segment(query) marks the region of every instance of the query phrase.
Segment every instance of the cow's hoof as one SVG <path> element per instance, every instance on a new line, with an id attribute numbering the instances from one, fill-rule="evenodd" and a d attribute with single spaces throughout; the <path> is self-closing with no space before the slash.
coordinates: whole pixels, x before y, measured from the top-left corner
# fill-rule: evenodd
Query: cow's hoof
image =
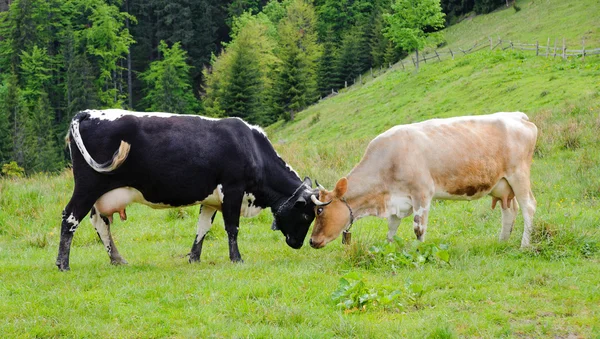
<path id="1" fill-rule="evenodd" d="M 68 262 L 66 263 L 63 261 L 59 259 L 57 259 L 55 263 L 55 264 L 59 270 L 60 271 L 69 271 L 70 269 Z"/>
<path id="2" fill-rule="evenodd" d="M 231 261 L 233 263 L 240 263 L 240 264 L 244 263 L 243 259 L 241 258 L 232 258 Z"/>
<path id="3" fill-rule="evenodd" d="M 191 264 L 195 263 L 199 263 L 200 262 L 200 258 L 198 257 L 191 257 L 191 255 L 188 261 Z"/>
<path id="4" fill-rule="evenodd" d="M 69 271 L 70 269 L 71 268 L 67 265 L 63 265 L 59 264 L 57 266 L 59 270 L 59 271 L 63 272 L 65 271 Z"/>
<path id="5" fill-rule="evenodd" d="M 116 259 L 111 259 L 111 264 L 116 266 L 121 265 L 127 265 L 128 263 L 125 259 L 121 258 L 114 258 Z"/>

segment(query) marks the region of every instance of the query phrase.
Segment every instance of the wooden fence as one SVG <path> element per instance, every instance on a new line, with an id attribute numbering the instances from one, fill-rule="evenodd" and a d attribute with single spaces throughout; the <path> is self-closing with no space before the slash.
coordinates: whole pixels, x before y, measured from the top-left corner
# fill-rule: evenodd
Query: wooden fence
<path id="1" fill-rule="evenodd" d="M 564 37 L 561 42 L 555 38 L 553 42 L 549 37 L 544 45 L 540 45 L 539 41 L 531 44 L 503 40 L 499 38 L 495 40 L 490 37 L 486 40 L 478 41 L 468 48 L 458 48 L 454 50 L 448 47 L 444 47 L 426 51 L 420 51 L 418 55 L 418 60 L 419 64 L 425 64 L 444 60 L 451 59 L 480 51 L 485 49 L 490 50 L 506 50 L 508 49 L 535 52 L 536 56 L 568 59 L 570 57 L 580 58 L 583 62 L 587 56 L 600 55 L 600 48 L 587 48 L 583 38 L 580 47 L 582 49 L 573 49 L 566 45 Z M 372 80 L 390 70 L 399 70 L 406 71 L 416 69 L 416 54 L 413 54 L 403 60 L 398 61 L 395 65 L 389 64 L 388 67 L 371 68 L 369 73 L 364 76 L 360 75 L 351 83 L 345 82 L 345 88 L 357 84 L 361 85 Z M 336 90 L 332 89 L 332 93 L 325 98 L 338 94 Z"/>
<path id="2" fill-rule="evenodd" d="M 552 42 L 550 38 L 548 38 L 545 45 L 540 45 L 539 40 L 531 44 L 503 40 L 499 38 L 495 40 L 491 37 L 486 41 L 481 41 L 477 42 L 468 49 L 459 48 L 453 51 L 451 48 L 439 48 L 432 51 L 422 52 L 418 62 L 426 62 L 432 60 L 437 61 L 441 61 L 444 57 L 453 59 L 457 56 L 469 54 L 486 49 L 493 50 L 498 49 L 505 50 L 509 49 L 514 50 L 535 51 L 536 56 L 549 57 L 561 57 L 564 59 L 571 57 L 581 58 L 583 62 L 586 56 L 595 55 L 600 55 L 600 48 L 586 48 L 585 39 L 583 39 L 579 49 L 572 49 L 567 46 L 564 37 L 561 42 L 556 39 Z M 413 66 L 416 66 L 415 56 L 411 56 Z M 404 65 L 401 65 L 404 70 Z"/>

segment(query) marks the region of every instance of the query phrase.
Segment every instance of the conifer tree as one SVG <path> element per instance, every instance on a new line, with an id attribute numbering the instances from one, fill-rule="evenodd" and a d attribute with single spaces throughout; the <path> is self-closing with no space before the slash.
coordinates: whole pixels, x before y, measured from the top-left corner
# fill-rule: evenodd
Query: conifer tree
<path id="1" fill-rule="evenodd" d="M 334 41 L 327 41 L 323 43 L 323 52 L 318 63 L 318 85 L 321 96 L 326 96 L 330 94 L 333 89 L 337 89 L 339 85 L 339 81 L 336 80 L 340 78 L 336 64 L 337 56 L 336 57 L 337 50 Z"/>
<path id="2" fill-rule="evenodd" d="M 350 31 L 344 35 L 338 55 L 337 61 L 338 73 L 339 77 L 337 82 L 339 87 L 344 87 L 345 83 L 352 84 L 362 71 L 361 68 L 360 57 L 357 51 L 359 47 L 361 40 L 360 32 Z"/>
<path id="3" fill-rule="evenodd" d="M 7 105 L 7 101 L 8 90 L 7 85 L 3 82 L 0 88 L 0 166 L 5 163 L 8 163 L 12 158 L 12 143 L 11 132 L 10 115 L 10 111 Z"/>
<path id="4" fill-rule="evenodd" d="M 146 95 L 144 99 L 150 111 L 159 111 L 186 114 L 194 114 L 199 112 L 199 103 L 194 96 L 192 92 L 192 87 L 190 83 L 190 71 L 191 67 L 186 63 L 187 53 L 181 49 L 180 43 L 175 43 L 170 49 L 164 41 L 161 41 L 159 47 L 163 60 L 157 60 L 150 64 L 150 68 L 141 75 L 147 86 Z"/>
<path id="5" fill-rule="evenodd" d="M 226 49 L 217 57 L 213 57 L 210 67 L 203 70 L 206 78 L 206 93 L 204 100 L 207 114 L 214 116 L 235 116 L 243 118 L 252 123 L 267 124 L 273 120 L 269 107 L 272 101 L 273 71 L 275 64 L 279 62 L 274 53 L 276 43 L 274 37 L 275 28 L 267 16 L 261 13 L 255 16 L 245 13 L 234 21 L 232 29 L 232 41 L 226 45 Z"/>
<path id="6" fill-rule="evenodd" d="M 306 107 L 318 98 L 317 74 L 316 70 L 318 61 L 322 52 L 322 47 L 317 43 L 316 16 L 313 7 L 301 0 L 294 0 L 287 8 L 286 17 L 279 23 L 278 30 L 281 45 L 279 56 L 282 61 L 278 74 L 274 97 L 275 104 L 274 106 L 276 115 L 281 115 L 287 120 L 293 120 L 295 113 Z"/>
<path id="7" fill-rule="evenodd" d="M 26 135 L 23 146 L 24 156 L 24 166 L 28 172 L 55 171 L 59 170 L 63 165 L 57 144 L 53 126 L 52 115 L 52 108 L 49 101 L 48 95 L 43 91 L 39 96 L 35 107 L 29 111 L 25 124 Z"/>
<path id="8" fill-rule="evenodd" d="M 124 59 L 128 52 L 128 48 L 134 41 L 128 30 L 125 27 L 125 22 L 127 18 L 134 19 L 131 15 L 120 11 L 119 7 L 102 2 L 92 8 L 89 17 L 91 23 L 89 28 L 85 29 L 82 33 L 85 39 L 84 42 L 88 53 L 97 59 L 99 74 L 97 80 L 98 96 L 103 106 L 110 107 L 120 106 L 120 103 L 123 99 L 123 94 L 119 89 L 117 82 L 116 74 L 119 69 L 118 61 Z"/>

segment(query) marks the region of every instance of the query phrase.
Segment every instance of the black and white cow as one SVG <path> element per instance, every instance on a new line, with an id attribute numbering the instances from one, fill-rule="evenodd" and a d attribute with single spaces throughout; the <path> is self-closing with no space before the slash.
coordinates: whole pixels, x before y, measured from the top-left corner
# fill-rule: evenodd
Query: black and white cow
<path id="1" fill-rule="evenodd" d="M 229 259 L 234 262 L 242 261 L 237 244 L 239 216 L 249 217 L 258 214 L 262 208 L 270 207 L 274 216 L 273 229 L 280 229 L 285 236 L 288 245 L 296 249 L 301 247 L 314 216 L 314 205 L 310 198 L 314 193 L 309 177 L 303 181 L 277 154 L 264 132 L 258 127 L 250 125 L 238 118 L 215 119 L 196 116 L 161 113 L 140 113 L 112 109 L 108 110 L 87 110 L 79 113 L 72 119 L 68 137 L 72 160 L 75 185 L 73 194 L 63 213 L 60 244 L 56 264 L 60 270 L 68 270 L 70 248 L 74 232 L 84 217 L 91 211 L 91 220 L 114 265 L 126 263 L 117 250 L 110 233 L 110 225 L 113 213 L 119 213 L 122 219 L 126 218 L 125 207 L 134 201 L 155 208 L 163 208 L 201 204 L 197 233 L 190 254 L 190 262 L 199 261 L 204 237 L 210 227 L 216 211 L 222 212 L 229 243 Z"/>

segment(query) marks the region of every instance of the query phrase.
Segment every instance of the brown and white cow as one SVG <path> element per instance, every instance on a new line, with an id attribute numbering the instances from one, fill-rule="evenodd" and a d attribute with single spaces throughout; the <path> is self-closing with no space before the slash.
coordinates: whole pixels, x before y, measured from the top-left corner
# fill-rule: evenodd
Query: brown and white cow
<path id="1" fill-rule="evenodd" d="M 414 213 L 414 231 L 419 241 L 424 239 L 432 199 L 473 200 L 489 195 L 493 197 L 492 208 L 501 200 L 502 214 L 502 229 L 499 239 L 506 240 L 510 236 L 520 204 L 525 223 L 521 248 L 529 246 L 536 201 L 531 191 L 530 168 L 537 136 L 537 128 L 523 112 L 506 113 L 502 112 L 489 115 L 435 119 L 413 124 L 396 126 L 378 136 L 370 142 L 361 161 L 347 176 L 340 179 L 331 192 L 320 187 L 319 197 L 312 196 L 316 211 L 316 221 L 310 241 L 311 247 L 320 248 L 335 239 L 357 219 L 366 216 L 377 216 L 388 219 L 388 240 L 395 235 L 401 219 Z"/>

